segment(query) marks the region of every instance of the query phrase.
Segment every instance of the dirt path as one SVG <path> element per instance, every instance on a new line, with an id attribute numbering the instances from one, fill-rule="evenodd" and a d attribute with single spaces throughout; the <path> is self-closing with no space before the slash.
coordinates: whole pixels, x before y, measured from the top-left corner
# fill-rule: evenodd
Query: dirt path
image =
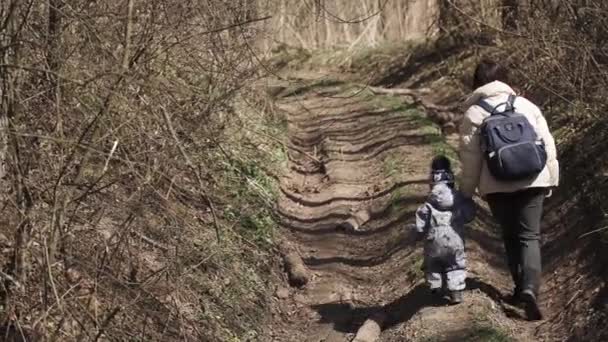
<path id="1" fill-rule="evenodd" d="M 287 113 L 290 143 L 294 149 L 289 153 L 289 169 L 281 184 L 282 191 L 278 205 L 285 237 L 300 255 L 313 277 L 303 289 L 279 289 L 277 295 L 281 302 L 282 323 L 274 329 L 274 341 L 351 341 L 362 324 L 370 317 L 378 321 L 382 329 L 379 341 L 461 341 L 466 340 L 489 341 L 506 341 L 507 335 L 519 341 L 537 340 L 529 337 L 534 326 L 518 320 L 519 311 L 501 302 L 501 295 L 508 292 L 509 282 L 500 255 L 500 243 L 493 235 L 477 228 L 472 228 L 468 245 L 470 276 L 464 305 L 452 306 L 430 296 L 422 281 L 420 245 L 415 243 L 407 227 L 413 220 L 415 208 L 423 202 L 427 189 L 426 174 L 429 161 L 435 152 L 439 138 L 438 133 L 416 109 L 397 104 L 392 100 L 339 85 L 320 87 L 280 99 L 279 107 Z"/>

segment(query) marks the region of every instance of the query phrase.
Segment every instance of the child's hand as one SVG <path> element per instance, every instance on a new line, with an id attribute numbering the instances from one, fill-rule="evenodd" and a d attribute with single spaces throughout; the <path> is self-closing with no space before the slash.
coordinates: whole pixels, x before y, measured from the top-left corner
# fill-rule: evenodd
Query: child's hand
<path id="1" fill-rule="evenodd" d="M 416 236 L 416 241 L 421 241 L 425 239 L 425 233 L 421 232 L 416 232 L 415 238 Z"/>
<path id="2" fill-rule="evenodd" d="M 464 205 L 462 208 L 461 214 L 463 219 L 465 223 L 469 223 L 473 221 L 477 213 L 477 205 L 474 200 L 470 199 L 465 199 Z"/>
<path id="3" fill-rule="evenodd" d="M 420 241 L 424 239 L 425 233 L 418 230 L 416 224 L 414 223 L 410 223 L 412 224 L 406 224 L 406 230 L 411 233 L 415 241 Z"/>

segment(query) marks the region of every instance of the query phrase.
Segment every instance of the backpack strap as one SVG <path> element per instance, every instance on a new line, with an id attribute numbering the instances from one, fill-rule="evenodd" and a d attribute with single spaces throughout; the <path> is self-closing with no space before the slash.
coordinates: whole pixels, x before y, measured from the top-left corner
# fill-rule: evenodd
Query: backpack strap
<path id="1" fill-rule="evenodd" d="M 514 112 L 515 109 L 514 104 L 515 100 L 517 96 L 514 94 L 510 94 L 507 101 L 506 105 L 507 105 L 506 111 Z"/>
<path id="2" fill-rule="evenodd" d="M 484 110 L 489 113 L 490 113 L 490 115 L 494 114 L 495 108 L 496 107 L 494 107 L 484 100 L 482 99 L 480 99 L 477 104 L 479 106 Z"/>
<path id="3" fill-rule="evenodd" d="M 503 103 L 498 104 L 497 106 L 493 106 L 489 104 L 489 103 L 482 99 L 479 100 L 477 104 L 479 106 L 484 110 L 492 115 L 496 114 L 496 109 L 501 106 L 505 105 L 505 109 L 502 113 L 506 113 L 513 112 L 515 108 L 514 107 L 514 102 L 516 98 L 516 95 L 512 94 L 510 94 L 507 101 Z"/>

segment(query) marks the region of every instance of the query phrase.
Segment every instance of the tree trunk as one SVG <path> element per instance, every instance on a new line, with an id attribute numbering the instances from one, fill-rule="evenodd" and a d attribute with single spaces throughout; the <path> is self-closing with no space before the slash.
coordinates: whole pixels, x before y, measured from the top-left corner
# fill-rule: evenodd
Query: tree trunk
<path id="1" fill-rule="evenodd" d="M 64 126 L 61 106 L 62 98 L 61 85 L 59 79 L 59 75 L 61 71 L 62 55 L 62 33 L 64 0 L 48 0 L 48 7 L 47 48 L 47 65 L 48 71 L 47 75 L 49 83 L 49 98 L 54 110 L 56 121 L 55 130 L 60 139 L 64 139 Z M 62 200 L 55 192 L 53 219 L 48 234 L 47 253 L 49 266 L 55 262 L 55 256 L 61 227 L 59 227 L 60 218 L 62 213 L 57 211 L 57 209 Z"/>
<path id="2" fill-rule="evenodd" d="M 47 59 L 49 90 L 49 97 L 53 104 L 56 115 L 56 130 L 61 138 L 63 136 L 63 120 L 61 112 L 61 87 L 58 76 L 61 68 L 61 60 L 62 36 L 63 8 L 65 5 L 63 0 L 49 0 L 48 5 L 49 9 L 48 16 L 47 41 Z"/>
<path id="3" fill-rule="evenodd" d="M 7 272 L 14 275 L 17 283 L 23 284 L 27 276 L 28 261 L 26 250 L 30 237 L 30 229 L 29 212 L 32 206 L 32 200 L 25 181 L 27 170 L 22 164 L 19 143 L 14 135 L 9 135 L 9 129 L 11 121 L 15 116 L 18 101 L 17 96 L 19 92 L 17 79 L 18 73 L 7 67 L 0 67 L 0 167 L 1 171 L 0 190 L 3 202 L 7 200 L 4 196 L 10 192 L 15 196 L 13 200 L 21 215 L 21 221 L 15 231 L 14 249 L 11 266 Z M 18 0 L 0 2 L 0 11 L 2 15 L 0 23 L 3 27 L 0 31 L 0 46 L 6 46 L 0 53 L 0 63 L 4 65 L 14 65 L 19 63 L 19 52 L 20 26 L 18 22 L 18 17 L 28 15 L 23 13 Z M 12 186 L 12 191 L 4 191 L 9 185 L 8 177 Z M 12 167 L 9 174 L 8 162 L 10 159 Z"/>
<path id="4" fill-rule="evenodd" d="M 13 111 L 15 102 L 14 97 L 14 85 L 12 71 L 8 68 L 4 67 L 0 67 L 0 179 L 4 178 L 6 174 L 6 161 L 8 150 L 8 137 L 7 132 L 9 115 Z M 11 35 L 13 29 L 14 19 L 17 9 L 17 1 L 3 1 L 0 5 L 0 12 L 2 15 L 0 18 L 0 23 L 3 27 L 0 31 L 0 46 L 6 47 L 0 51 L 0 64 L 9 65 L 14 62 L 14 47 Z"/>

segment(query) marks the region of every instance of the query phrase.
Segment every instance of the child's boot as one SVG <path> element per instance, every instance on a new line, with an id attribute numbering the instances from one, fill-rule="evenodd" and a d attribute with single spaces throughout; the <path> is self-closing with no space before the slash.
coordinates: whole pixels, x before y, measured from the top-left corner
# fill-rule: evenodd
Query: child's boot
<path id="1" fill-rule="evenodd" d="M 449 300 L 452 305 L 459 304 L 463 301 L 463 294 L 466 287 L 466 270 L 464 269 L 465 263 L 464 256 L 464 252 L 463 252 L 455 257 L 461 268 L 463 269 L 458 269 L 451 271 L 447 273 L 447 286 L 449 290 Z"/>
<path id="2" fill-rule="evenodd" d="M 430 288 L 430 291 L 433 296 L 437 296 L 440 297 L 444 296 L 444 292 L 443 288 Z"/>
<path id="3" fill-rule="evenodd" d="M 440 273 L 430 272 L 426 272 L 426 281 L 431 293 L 434 295 L 437 295 L 442 296 L 443 294 L 443 283 L 442 276 Z"/>
<path id="4" fill-rule="evenodd" d="M 459 304 L 463 302 L 463 290 L 452 290 L 454 291 L 450 291 L 449 296 L 450 304 L 455 305 Z"/>

